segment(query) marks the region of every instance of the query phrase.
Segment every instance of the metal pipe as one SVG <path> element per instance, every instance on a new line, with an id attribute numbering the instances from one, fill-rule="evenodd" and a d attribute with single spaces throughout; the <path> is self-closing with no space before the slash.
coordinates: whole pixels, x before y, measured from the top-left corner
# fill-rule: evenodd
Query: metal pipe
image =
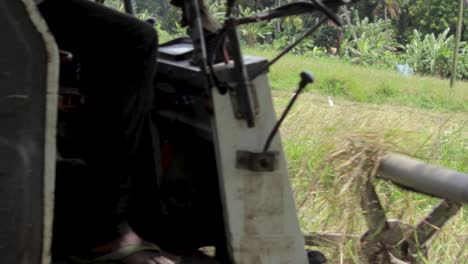
<path id="1" fill-rule="evenodd" d="M 304 39 L 311 34 L 317 30 L 327 19 L 326 17 L 323 17 L 302 36 L 293 43 L 292 43 L 282 51 L 266 65 L 258 70 L 256 72 L 249 76 L 251 80 L 253 80 L 260 75 L 267 71 L 268 71 L 269 67 L 285 55 L 297 45 Z"/>
<path id="2" fill-rule="evenodd" d="M 124 0 L 124 8 L 126 13 L 133 16 L 135 15 L 135 10 L 134 1 L 132 0 Z"/>
<path id="3" fill-rule="evenodd" d="M 389 154 L 382 158 L 378 173 L 378 177 L 384 179 L 389 180 L 397 184 L 415 191 L 450 200 L 455 202 L 468 203 L 468 174 L 459 172 L 444 168 L 428 164 L 396 154 Z"/>

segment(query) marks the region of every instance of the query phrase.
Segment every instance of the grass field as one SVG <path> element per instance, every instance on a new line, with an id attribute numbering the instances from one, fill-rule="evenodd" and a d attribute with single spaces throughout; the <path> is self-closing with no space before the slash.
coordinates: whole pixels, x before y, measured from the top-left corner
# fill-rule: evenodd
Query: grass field
<path id="1" fill-rule="evenodd" d="M 301 225 L 305 233 L 312 231 L 349 232 L 361 234 L 366 230 L 364 219 L 354 192 L 342 192 L 346 180 L 336 173 L 327 158 L 329 151 L 337 144 L 337 140 L 352 133 L 372 133 L 387 140 L 392 139 L 392 149 L 431 163 L 444 166 L 464 172 L 468 172 L 468 83 L 460 83 L 453 89 L 448 88 L 448 81 L 424 77 L 404 77 L 387 70 L 366 69 L 345 64 L 332 60 L 303 59 L 296 56 L 289 56 L 272 68 L 270 78 L 274 91 L 275 105 L 279 114 L 289 99 L 299 79 L 298 74 L 303 69 L 312 71 L 316 76 L 318 82 L 311 86 L 308 91 L 301 96 L 282 127 L 281 131 L 288 160 L 291 180 Z M 431 244 L 429 259 L 423 259 L 423 263 L 468 263 L 468 205 L 450 221 Z M 377 188 L 389 218 L 397 218 L 416 225 L 440 200 L 419 194 L 408 192 L 386 182 L 378 181 Z M 349 244 L 337 249 L 323 249 L 331 263 L 359 263 L 354 244 Z M 334 91 L 334 84 L 327 84 L 327 80 L 340 80 L 343 84 L 340 89 Z M 327 102 L 327 95 L 332 95 L 336 106 L 331 107 Z M 257 55 L 272 57 L 269 52 L 251 51 Z"/>
<path id="2" fill-rule="evenodd" d="M 316 83 L 308 89 L 319 93 L 347 99 L 352 101 L 392 105 L 413 106 L 418 108 L 468 112 L 468 82 L 458 82 L 454 88 L 450 88 L 448 80 L 442 80 L 434 78 L 421 76 L 407 77 L 400 75 L 392 70 L 385 70 L 351 65 L 337 59 L 323 58 L 314 58 L 292 55 L 286 55 L 286 57 L 278 61 L 272 68 L 270 74 L 270 79 L 273 89 L 280 90 L 289 90 L 297 86 L 299 79 L 299 73 L 304 70 L 310 71 L 316 78 Z M 252 49 L 246 49 L 245 53 L 268 58 L 274 57 L 277 52 L 263 51 Z"/>

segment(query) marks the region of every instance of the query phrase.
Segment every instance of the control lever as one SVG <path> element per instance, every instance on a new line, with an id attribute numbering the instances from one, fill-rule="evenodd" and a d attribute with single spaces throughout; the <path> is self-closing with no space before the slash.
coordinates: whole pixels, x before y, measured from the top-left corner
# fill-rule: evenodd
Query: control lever
<path id="1" fill-rule="evenodd" d="M 237 158 L 236 166 L 237 168 L 246 169 L 253 171 L 262 172 L 271 172 L 275 170 L 277 166 L 277 157 L 278 153 L 268 151 L 271 143 L 279 128 L 288 113 L 292 107 L 301 91 L 310 83 L 314 82 L 314 77 L 308 72 L 304 71 L 300 73 L 301 80 L 299 86 L 282 114 L 280 119 L 276 123 L 269 135 L 265 144 L 262 152 L 255 152 L 238 150 L 236 154 Z"/>
<path id="2" fill-rule="evenodd" d="M 280 118 L 276 123 L 269 135 L 263 149 L 263 153 L 264 153 L 268 152 L 272 139 L 273 139 L 282 123 L 292 107 L 299 95 L 305 87 L 309 84 L 314 82 L 315 80 L 314 76 L 310 73 L 306 71 L 302 71 L 300 75 L 301 80 L 299 84 L 298 88 L 289 102 L 282 114 Z"/>

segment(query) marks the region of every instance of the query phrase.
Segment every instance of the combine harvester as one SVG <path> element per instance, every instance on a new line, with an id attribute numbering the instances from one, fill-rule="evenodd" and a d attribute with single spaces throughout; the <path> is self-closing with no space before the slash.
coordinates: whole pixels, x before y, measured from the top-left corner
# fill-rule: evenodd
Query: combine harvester
<path id="1" fill-rule="evenodd" d="M 171 165 L 161 172 L 168 199 L 182 187 L 181 182 L 195 190 L 187 199 L 193 202 L 186 211 L 173 209 L 168 201 L 164 229 L 180 229 L 181 241 L 188 240 L 200 246 L 215 246 L 214 257 L 222 263 L 253 264 L 309 264 L 305 245 L 322 246 L 346 239 L 342 235 L 320 233 L 303 235 L 299 227 L 278 128 L 302 89 L 315 80 L 311 74 L 303 72 L 300 77 L 298 89 L 284 113 L 276 120 L 267 73 L 270 66 L 301 41 L 292 44 L 271 61 L 241 54 L 238 27 L 244 24 L 284 17 L 311 13 L 317 15 L 316 25 L 304 33 L 304 38 L 315 31 L 321 23 L 331 20 L 340 25 L 336 12 L 339 7 L 353 1 L 339 0 L 315 0 L 288 4 L 251 17 L 239 18 L 230 15 L 236 0 L 227 0 L 227 13 L 215 47 L 222 46 L 225 39 L 229 39 L 227 47 L 231 59 L 227 62 L 215 63 L 203 36 L 202 17 L 198 0 L 186 0 L 184 8 L 192 19 L 189 23 L 191 36 L 161 45 L 156 90 L 161 99 L 154 113 L 160 144 L 172 148 Z M 59 234 L 53 233 L 54 207 L 61 198 L 55 196 L 55 180 L 67 175 L 55 175 L 57 145 L 65 146 L 75 138 L 64 138 L 61 123 L 74 122 L 64 113 L 58 113 L 58 97 L 79 96 L 79 92 L 59 88 L 59 52 L 55 42 L 32 0 L 1 0 L 0 6 L 0 264 L 48 264 L 57 259 L 51 252 L 51 245 L 63 242 L 58 240 Z M 420 224 L 413 228 L 396 221 L 387 220 L 371 182 L 367 183 L 366 190 L 362 195 L 369 231 L 361 236 L 362 262 L 374 263 L 377 258 L 386 263 L 415 263 L 414 254 L 423 249 L 427 240 L 468 201 L 468 175 L 436 167 L 396 155 L 388 155 L 381 162 L 379 177 L 415 191 L 443 198 L 443 202 Z M 126 0 L 125 11 L 133 13 L 132 1 Z M 153 241 L 165 248 L 164 241 Z M 73 159 L 73 149 L 67 149 Z M 197 64 L 191 63 L 193 58 L 197 58 Z"/>

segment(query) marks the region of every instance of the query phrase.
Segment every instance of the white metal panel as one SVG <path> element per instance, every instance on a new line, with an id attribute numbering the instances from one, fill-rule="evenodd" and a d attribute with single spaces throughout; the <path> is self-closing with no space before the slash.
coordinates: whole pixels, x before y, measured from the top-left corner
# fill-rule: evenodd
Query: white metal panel
<path id="1" fill-rule="evenodd" d="M 303 237 L 300 231 L 285 161 L 279 134 L 272 142 L 270 150 L 279 153 L 277 169 L 273 172 L 255 172 L 236 168 L 236 150 L 243 150 L 257 152 L 261 152 L 268 135 L 275 123 L 276 119 L 268 80 L 266 75 L 260 75 L 253 83 L 257 93 L 259 107 L 259 111 L 254 128 L 248 128 L 245 121 L 235 119 L 230 96 L 218 94 L 217 88 L 213 90 L 215 117 L 216 144 L 221 190 L 223 201 L 229 248 L 235 264 L 302 264 L 307 263 Z"/>

